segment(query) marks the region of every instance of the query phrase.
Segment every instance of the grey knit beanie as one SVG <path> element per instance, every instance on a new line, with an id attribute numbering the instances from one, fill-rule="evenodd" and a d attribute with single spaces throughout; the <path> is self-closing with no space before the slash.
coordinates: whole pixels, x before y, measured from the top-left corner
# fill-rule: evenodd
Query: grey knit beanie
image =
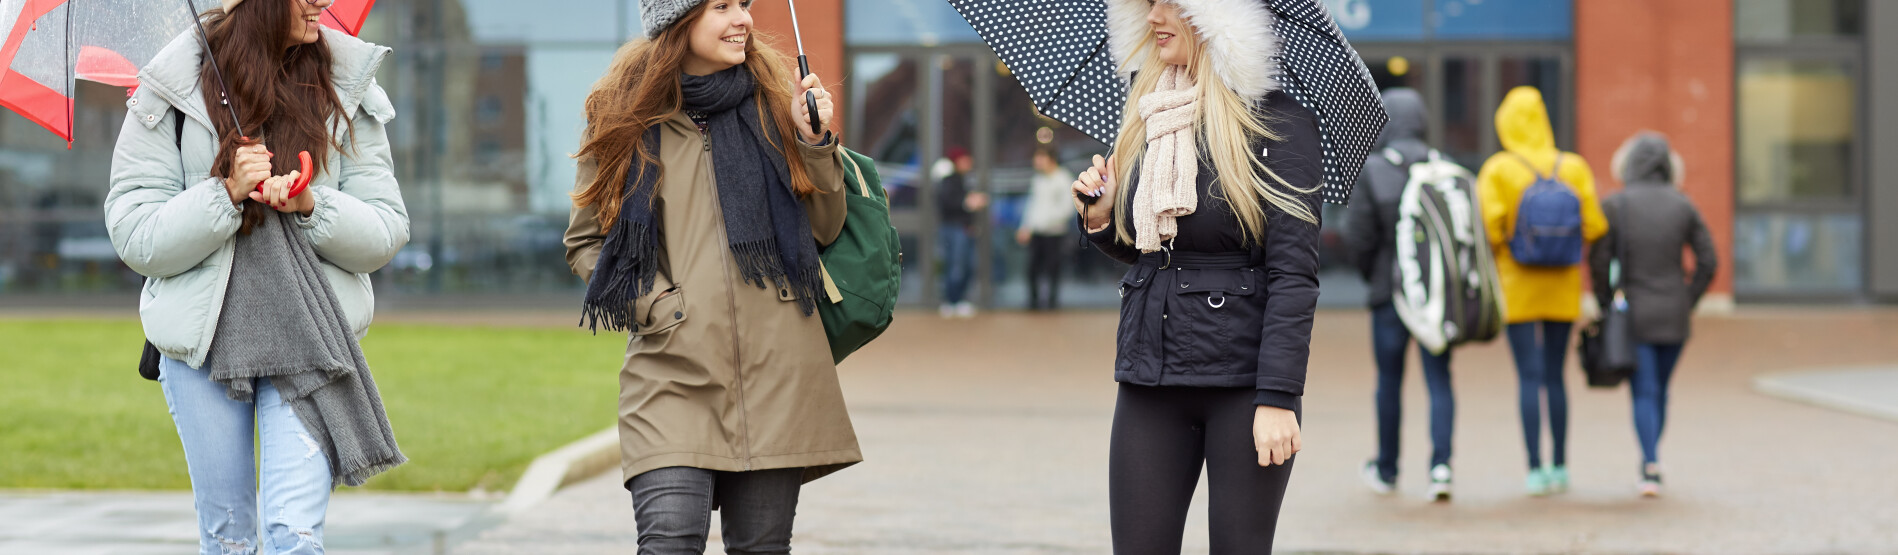
<path id="1" fill-rule="evenodd" d="M 639 0 L 640 14 L 645 38 L 649 40 L 655 38 L 674 22 L 678 21 L 681 17 L 705 0 Z"/>

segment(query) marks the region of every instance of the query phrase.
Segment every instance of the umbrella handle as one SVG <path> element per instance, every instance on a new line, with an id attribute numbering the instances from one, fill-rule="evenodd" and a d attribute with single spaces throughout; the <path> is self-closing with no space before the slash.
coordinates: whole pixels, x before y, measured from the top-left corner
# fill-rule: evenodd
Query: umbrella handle
<path id="1" fill-rule="evenodd" d="M 807 114 L 812 134 L 820 136 L 824 134 L 814 93 L 807 90 L 805 97 L 807 105 Z M 806 56 L 801 55 L 796 59 L 798 60 L 800 80 L 807 77 L 810 73 Z"/>
<path id="2" fill-rule="evenodd" d="M 287 193 L 287 198 L 293 198 L 301 194 L 307 189 L 312 177 L 312 171 L 313 163 L 312 158 L 308 151 L 300 151 L 298 157 L 301 168 L 299 176 L 294 182 Z"/>

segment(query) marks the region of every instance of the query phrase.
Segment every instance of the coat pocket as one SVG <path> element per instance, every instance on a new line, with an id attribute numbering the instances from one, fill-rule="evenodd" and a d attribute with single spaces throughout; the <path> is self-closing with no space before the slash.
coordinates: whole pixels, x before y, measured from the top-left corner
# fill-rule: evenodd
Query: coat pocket
<path id="1" fill-rule="evenodd" d="M 1154 268 L 1136 265 L 1128 270 L 1118 285 L 1120 300 L 1120 318 L 1116 337 L 1117 353 L 1115 368 L 1117 372 L 1131 372 L 1138 376 L 1149 376 L 1157 381 L 1159 364 L 1156 348 L 1159 340 L 1158 333 L 1160 315 L 1153 310 L 1156 304 L 1150 301 L 1150 286 L 1154 279 Z"/>
<path id="2" fill-rule="evenodd" d="M 682 287 L 676 285 L 670 288 L 650 296 L 650 299 L 642 299 L 638 308 L 638 314 L 643 316 L 638 320 L 633 336 L 643 336 L 667 332 L 682 324 L 688 315 Z"/>
<path id="3" fill-rule="evenodd" d="M 1166 360 L 1171 370 L 1183 374 L 1214 375 L 1251 375 L 1257 365 L 1257 352 L 1261 339 L 1263 320 L 1262 295 L 1258 294 L 1259 271 L 1255 268 L 1217 270 L 1178 270 L 1177 282 L 1168 296 L 1164 328 Z"/>

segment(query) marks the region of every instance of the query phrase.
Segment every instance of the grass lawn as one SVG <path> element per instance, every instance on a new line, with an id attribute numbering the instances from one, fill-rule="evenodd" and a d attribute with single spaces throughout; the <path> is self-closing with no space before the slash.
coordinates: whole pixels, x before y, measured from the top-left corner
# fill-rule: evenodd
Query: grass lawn
<path id="1" fill-rule="evenodd" d="M 509 488 L 535 456 L 613 424 L 616 418 L 617 372 L 626 338 L 612 334 L 591 335 L 572 329 L 462 327 L 377 324 L 363 345 L 401 448 L 411 462 L 369 481 L 369 489 L 424 491 Z M 0 320 L 0 488 L 188 489 L 190 484 L 177 434 L 157 382 L 142 380 L 136 373 L 142 331 L 135 320 Z"/>

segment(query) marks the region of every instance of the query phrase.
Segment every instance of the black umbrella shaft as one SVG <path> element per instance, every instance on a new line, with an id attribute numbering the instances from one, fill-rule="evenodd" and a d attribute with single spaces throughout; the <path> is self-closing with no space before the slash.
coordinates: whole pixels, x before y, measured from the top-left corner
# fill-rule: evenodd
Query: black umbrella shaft
<path id="1" fill-rule="evenodd" d="M 228 85 L 221 73 L 221 69 L 215 58 L 211 44 L 209 43 L 208 34 L 191 0 L 185 0 L 188 11 L 196 26 L 202 42 L 205 55 L 209 61 L 220 88 L 220 102 L 226 107 L 237 133 L 240 137 L 244 137 L 244 128 L 232 101 L 230 97 Z"/>

